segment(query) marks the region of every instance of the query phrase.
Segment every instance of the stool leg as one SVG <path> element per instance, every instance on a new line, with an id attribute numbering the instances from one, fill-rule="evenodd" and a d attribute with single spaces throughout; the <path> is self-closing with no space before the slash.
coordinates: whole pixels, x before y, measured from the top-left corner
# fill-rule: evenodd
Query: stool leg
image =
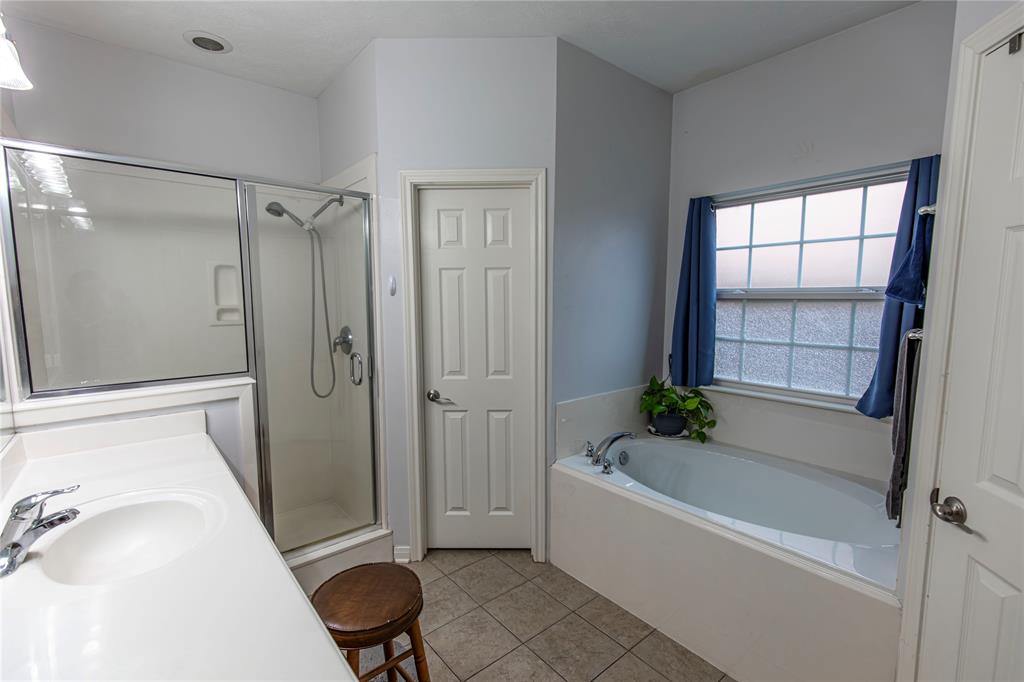
<path id="1" fill-rule="evenodd" d="M 417 619 L 407 632 L 410 639 L 413 651 L 418 682 L 430 682 L 430 678 L 420 626 Z"/>
<path id="2" fill-rule="evenodd" d="M 383 648 L 385 661 L 389 661 L 396 656 L 395 655 L 394 640 L 389 640 L 383 644 Z M 393 667 L 387 671 L 387 676 L 388 682 L 398 682 L 398 677 L 397 672 Z"/>
<path id="3" fill-rule="evenodd" d="M 345 654 L 348 664 L 357 678 L 360 676 L 360 650 L 356 649 L 352 650 L 347 650 Z"/>

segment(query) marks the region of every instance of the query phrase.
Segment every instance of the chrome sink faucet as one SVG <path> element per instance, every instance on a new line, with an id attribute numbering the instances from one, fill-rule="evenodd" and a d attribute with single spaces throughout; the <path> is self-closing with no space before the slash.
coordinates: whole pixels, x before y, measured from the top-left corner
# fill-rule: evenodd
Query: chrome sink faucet
<path id="1" fill-rule="evenodd" d="M 5 577 L 15 572 L 25 559 L 31 545 L 48 531 L 74 520 L 79 514 L 79 509 L 69 508 L 43 516 L 45 502 L 52 497 L 77 491 L 80 485 L 74 485 L 66 488 L 37 493 L 23 498 L 13 505 L 10 515 L 0 535 L 0 577 Z"/>
<path id="2" fill-rule="evenodd" d="M 588 447 L 588 453 L 591 458 L 591 464 L 602 467 L 602 473 L 609 474 L 613 471 L 611 463 L 607 458 L 607 454 L 612 445 L 619 440 L 624 438 L 633 439 L 637 436 L 632 432 L 624 431 L 613 433 L 600 442 L 597 447 L 592 453 Z"/>

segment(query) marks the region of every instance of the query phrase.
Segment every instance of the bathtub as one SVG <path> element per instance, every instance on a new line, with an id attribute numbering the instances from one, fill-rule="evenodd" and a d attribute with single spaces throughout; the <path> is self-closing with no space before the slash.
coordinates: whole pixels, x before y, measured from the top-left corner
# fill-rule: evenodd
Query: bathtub
<path id="1" fill-rule="evenodd" d="M 608 453 L 615 470 L 606 476 L 579 454 L 559 460 L 551 470 L 551 559 L 554 564 L 658 628 L 738 680 L 892 680 L 895 673 L 900 605 L 893 593 L 896 580 L 899 532 L 885 516 L 883 494 L 865 485 L 805 464 L 718 444 L 642 439 L 617 443 Z"/>

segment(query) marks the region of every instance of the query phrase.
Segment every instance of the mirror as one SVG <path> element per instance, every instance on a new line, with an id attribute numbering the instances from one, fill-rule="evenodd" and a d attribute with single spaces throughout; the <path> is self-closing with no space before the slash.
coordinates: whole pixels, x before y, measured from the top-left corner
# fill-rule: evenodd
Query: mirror
<path id="1" fill-rule="evenodd" d="M 241 373 L 248 371 L 236 185 L 234 180 L 54 154 L 7 148 L 7 164 L 31 393 L 39 393 Z"/>

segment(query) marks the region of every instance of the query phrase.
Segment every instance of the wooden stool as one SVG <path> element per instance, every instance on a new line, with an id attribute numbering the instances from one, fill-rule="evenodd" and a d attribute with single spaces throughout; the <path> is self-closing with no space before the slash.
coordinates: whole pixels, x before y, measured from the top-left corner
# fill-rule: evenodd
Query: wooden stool
<path id="1" fill-rule="evenodd" d="M 406 567 L 389 563 L 375 563 L 357 566 L 337 574 L 317 588 L 312 597 L 312 603 L 340 649 L 345 650 L 348 663 L 361 682 L 368 681 L 386 671 L 389 682 L 397 682 L 396 670 L 407 682 L 414 682 L 400 663 L 410 656 L 414 657 L 418 682 L 430 682 L 430 678 L 418 618 L 423 606 L 421 584 L 415 573 Z M 385 662 L 363 675 L 359 675 L 360 649 L 383 645 Z M 411 649 L 395 656 L 393 640 L 404 632 L 408 634 L 411 642 Z"/>

